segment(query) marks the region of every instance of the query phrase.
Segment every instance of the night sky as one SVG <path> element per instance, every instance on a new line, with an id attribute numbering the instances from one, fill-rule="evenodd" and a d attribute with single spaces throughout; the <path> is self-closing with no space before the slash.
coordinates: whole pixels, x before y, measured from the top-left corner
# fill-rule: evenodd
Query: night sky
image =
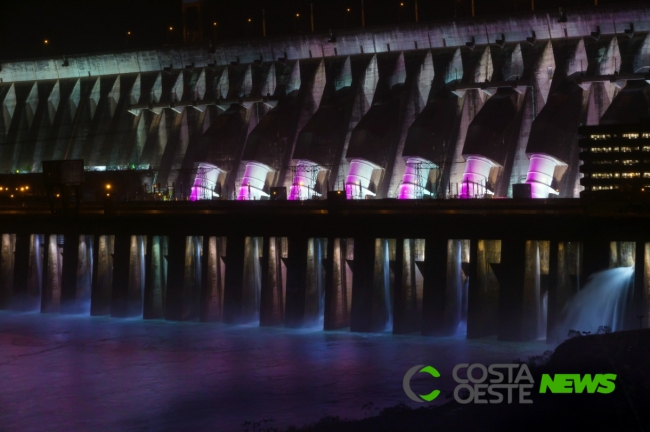
<path id="1" fill-rule="evenodd" d="M 92 53 L 137 48 L 149 48 L 182 43 L 181 27 L 182 23 L 181 0 L 0 0 L 0 60 L 41 57 L 54 55 Z M 268 36 L 309 32 L 309 4 L 314 4 L 316 32 L 332 29 L 361 27 L 360 0 L 204 0 L 206 27 L 218 22 L 215 35 L 212 28 L 207 28 L 207 37 L 219 40 L 261 36 L 261 10 L 266 9 Z M 365 0 L 367 26 L 414 22 L 414 0 Z M 444 20 L 469 17 L 471 13 L 471 0 L 419 0 L 420 21 Z M 503 14 L 530 10 L 530 0 L 475 0 L 476 17 Z M 555 10 L 559 7 L 583 6 L 593 4 L 593 0 L 535 0 L 535 10 Z M 616 0 L 598 0 L 599 4 L 622 3 Z"/>

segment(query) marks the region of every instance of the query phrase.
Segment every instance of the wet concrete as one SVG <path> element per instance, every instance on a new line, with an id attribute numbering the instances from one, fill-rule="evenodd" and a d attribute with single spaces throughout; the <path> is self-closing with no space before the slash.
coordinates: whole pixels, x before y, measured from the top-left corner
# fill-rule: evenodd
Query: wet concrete
<path id="1" fill-rule="evenodd" d="M 418 364 L 433 365 L 442 373 L 436 388 L 449 392 L 454 388 L 450 370 L 458 363 L 497 363 L 543 352 L 547 347 L 543 342 L 523 343 L 500 342 L 493 339 L 465 340 L 450 338 L 426 338 L 419 335 L 362 334 L 345 331 L 324 331 L 132 319 L 120 320 L 98 317 L 0 312 L 0 431 L 72 431 L 80 430 L 125 431 L 244 431 L 243 422 L 273 419 L 276 427 L 313 423 L 327 414 L 347 418 L 362 418 L 383 407 L 404 403 L 414 406 L 402 391 L 402 376 L 411 367 Z M 424 378 L 413 382 L 414 389 L 432 385 Z M 372 401 L 372 409 L 362 407 Z"/>

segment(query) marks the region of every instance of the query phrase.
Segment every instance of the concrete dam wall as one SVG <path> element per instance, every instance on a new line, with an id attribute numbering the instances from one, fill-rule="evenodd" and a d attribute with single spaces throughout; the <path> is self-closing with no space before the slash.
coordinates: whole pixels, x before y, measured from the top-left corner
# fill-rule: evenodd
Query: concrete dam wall
<path id="1" fill-rule="evenodd" d="M 323 198 L 328 190 L 345 190 L 348 199 L 370 198 L 479 197 L 512 197 L 512 184 L 530 183 L 533 197 L 577 197 L 580 192 L 577 126 L 637 121 L 648 116 L 648 74 L 650 66 L 650 9 L 644 4 L 572 9 L 559 13 L 528 13 L 502 17 L 351 30 L 337 33 L 241 41 L 207 47 L 194 46 L 0 63 L 0 173 L 40 173 L 43 159 L 84 159 L 87 170 L 155 170 L 154 183 L 173 190 L 176 197 L 191 199 L 266 199 L 274 186 L 286 187 L 289 199 Z"/>

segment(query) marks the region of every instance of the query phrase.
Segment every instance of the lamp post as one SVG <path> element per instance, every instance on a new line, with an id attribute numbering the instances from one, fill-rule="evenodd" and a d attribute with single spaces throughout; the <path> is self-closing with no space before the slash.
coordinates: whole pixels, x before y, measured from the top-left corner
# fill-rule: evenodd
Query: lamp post
<path id="1" fill-rule="evenodd" d="M 398 23 L 401 23 L 401 13 L 403 6 L 404 8 L 404 3 L 402 2 L 400 2 L 398 12 Z"/>
<path id="2" fill-rule="evenodd" d="M 344 28 L 347 28 L 347 18 L 351 11 L 351 9 L 347 7 L 346 12 L 344 15 Z"/>

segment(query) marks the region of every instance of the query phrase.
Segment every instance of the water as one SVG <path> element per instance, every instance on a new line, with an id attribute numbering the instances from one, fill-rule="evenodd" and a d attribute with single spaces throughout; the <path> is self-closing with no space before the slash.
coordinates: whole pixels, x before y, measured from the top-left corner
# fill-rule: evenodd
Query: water
<path id="1" fill-rule="evenodd" d="M 393 311 L 391 289 L 390 264 L 390 246 L 388 240 L 384 238 L 384 251 L 383 276 L 384 302 L 386 310 L 386 318 L 387 316 L 385 331 L 393 331 Z"/>
<path id="2" fill-rule="evenodd" d="M 458 310 L 457 315 L 459 318 L 458 324 L 455 335 L 458 337 L 466 337 L 467 333 L 467 324 L 468 302 L 469 277 L 465 277 L 463 282 L 458 285 Z"/>
<path id="3" fill-rule="evenodd" d="M 377 409 L 402 403 L 415 407 L 402 390 L 402 377 L 408 369 L 417 364 L 432 364 L 443 374 L 435 383 L 446 393 L 454 389 L 451 371 L 457 363 L 502 363 L 542 352 L 547 348 L 543 342 L 511 343 L 487 339 L 469 341 L 452 338 L 430 338 L 412 335 L 362 334 L 345 331 L 331 332 L 192 323 L 174 323 L 163 321 L 123 320 L 93 317 L 0 312 L 0 423 L 3 432 L 92 430 L 111 431 L 243 431 L 242 422 L 274 418 L 276 427 L 310 424 L 328 414 L 347 418 L 363 418 L 369 413 L 362 406 L 371 401 Z M 431 383 L 423 377 L 413 382 L 413 387 L 424 392 Z"/>
<path id="4" fill-rule="evenodd" d="M 592 275 L 585 285 L 566 306 L 563 311 L 564 318 L 560 327 L 560 336 L 565 338 L 569 330 L 596 333 L 599 326 L 609 326 L 614 332 L 624 329 L 629 302 L 633 289 L 633 283 L 634 267 L 620 267 L 603 271 Z"/>

